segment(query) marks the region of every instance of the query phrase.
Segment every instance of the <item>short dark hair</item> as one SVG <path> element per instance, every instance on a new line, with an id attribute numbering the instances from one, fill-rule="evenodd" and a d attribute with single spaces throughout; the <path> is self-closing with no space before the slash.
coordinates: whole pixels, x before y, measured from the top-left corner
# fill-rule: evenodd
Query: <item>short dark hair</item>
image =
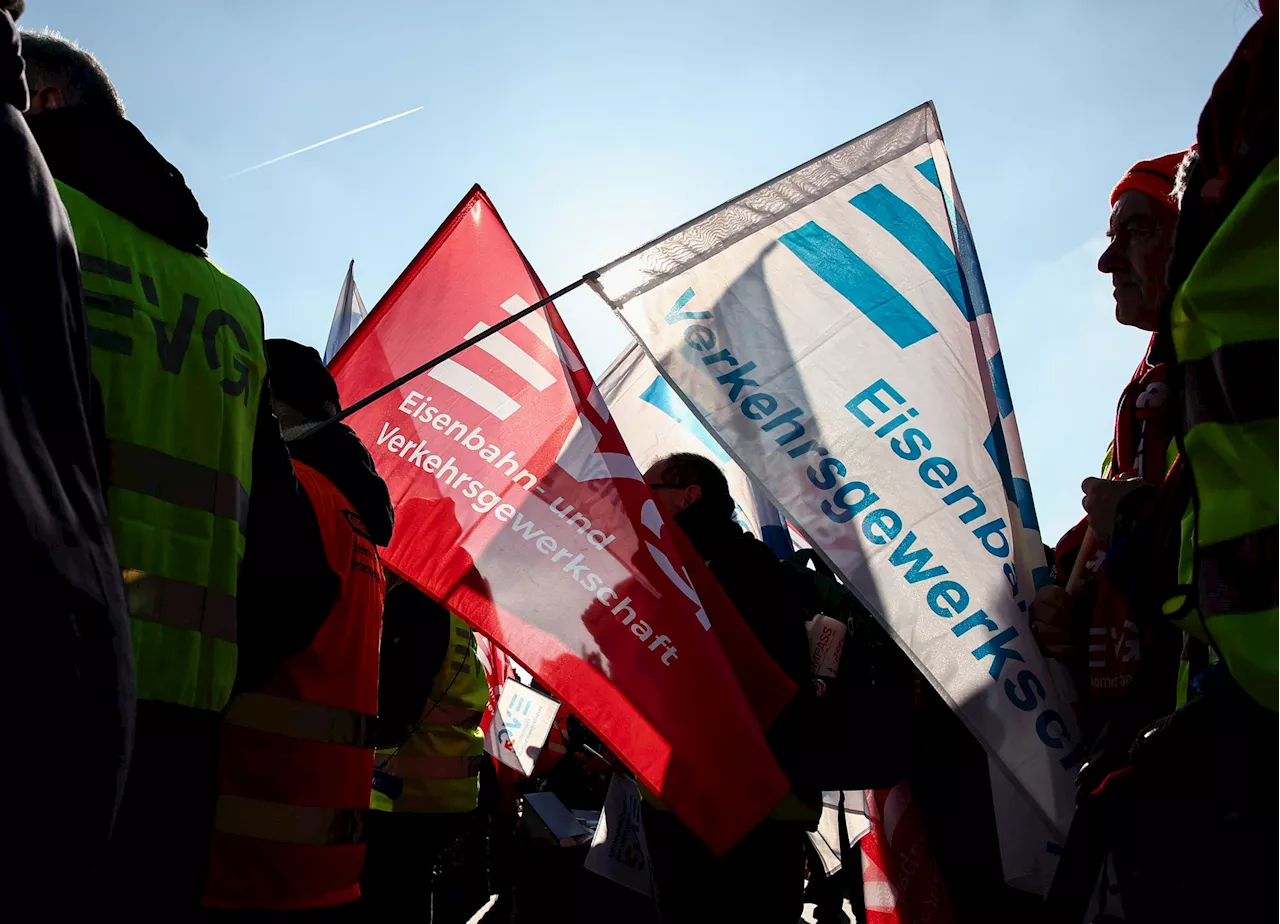
<path id="1" fill-rule="evenodd" d="M 25 0 L 0 0 L 0 9 L 10 13 L 12 19 L 15 21 L 20 18 L 24 11 L 25 7 Z"/>
<path id="2" fill-rule="evenodd" d="M 667 484 L 698 485 L 702 490 L 701 500 L 706 503 L 713 514 L 727 518 L 732 517 L 736 505 L 730 493 L 726 478 L 719 466 L 712 460 L 694 453 L 677 453 L 662 458 L 654 464 L 661 467 L 661 483 Z"/>
<path id="3" fill-rule="evenodd" d="M 22 54 L 26 67 L 27 82 L 32 95 L 47 86 L 55 86 L 61 89 L 69 106 L 84 106 L 125 116 L 125 107 L 116 89 L 97 58 L 91 53 L 57 32 L 47 30 L 37 33 L 21 32 Z"/>

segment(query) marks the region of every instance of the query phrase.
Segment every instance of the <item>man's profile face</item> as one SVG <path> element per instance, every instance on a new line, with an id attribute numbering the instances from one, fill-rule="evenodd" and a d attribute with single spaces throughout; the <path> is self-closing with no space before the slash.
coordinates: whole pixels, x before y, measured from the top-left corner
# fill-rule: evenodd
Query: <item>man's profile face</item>
<path id="1" fill-rule="evenodd" d="M 1119 195 L 1110 217 L 1108 235 L 1110 242 L 1098 261 L 1098 270 L 1110 275 L 1113 282 L 1117 322 L 1148 331 L 1156 330 L 1160 308 L 1166 293 L 1165 277 L 1178 213 L 1169 205 L 1140 190 L 1130 189 Z"/>
<path id="2" fill-rule="evenodd" d="M 668 465 L 658 461 L 645 472 L 644 477 L 659 505 L 669 517 L 673 517 L 701 497 L 701 487 L 693 484 L 683 484 L 677 485 L 667 484 L 664 476 Z"/>

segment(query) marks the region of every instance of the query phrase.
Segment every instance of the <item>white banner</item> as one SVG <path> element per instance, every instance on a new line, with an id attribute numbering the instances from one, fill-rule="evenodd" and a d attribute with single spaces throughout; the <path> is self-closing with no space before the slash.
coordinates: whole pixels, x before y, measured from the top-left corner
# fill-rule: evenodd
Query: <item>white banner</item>
<path id="1" fill-rule="evenodd" d="M 1084 758 L 1068 699 L 1056 687 L 1027 627 L 1027 605 L 1047 572 L 996 332 L 966 218 L 950 168 L 931 102 L 709 213 L 602 270 L 596 286 L 700 420 L 878 617 L 1003 768 L 1061 834 L 1073 812 L 1073 774 Z"/>
<path id="2" fill-rule="evenodd" d="M 598 387 L 637 466 L 642 472 L 660 458 L 674 453 L 689 452 L 715 459 L 725 474 L 736 505 L 734 516 L 740 525 L 767 544 L 780 558 L 789 555 L 793 550 L 789 532 L 778 511 L 768 497 L 733 460 L 662 376 L 639 344 L 632 342 L 614 361 L 598 382 Z"/>
<path id="3" fill-rule="evenodd" d="M 585 868 L 644 895 L 651 895 L 650 862 L 641 813 L 641 796 L 634 780 L 615 774 L 611 778 L 603 810 L 584 864 Z"/>

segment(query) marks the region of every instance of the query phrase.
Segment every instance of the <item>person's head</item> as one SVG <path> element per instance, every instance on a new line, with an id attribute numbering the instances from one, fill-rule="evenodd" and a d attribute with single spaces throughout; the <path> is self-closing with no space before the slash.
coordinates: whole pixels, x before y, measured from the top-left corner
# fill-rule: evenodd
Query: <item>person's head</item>
<path id="1" fill-rule="evenodd" d="M 9 13 L 12 20 L 16 22 L 21 16 L 25 9 L 25 0 L 0 0 L 0 10 Z"/>
<path id="2" fill-rule="evenodd" d="M 690 453 L 679 453 L 664 457 L 651 465 L 644 476 L 659 504 L 669 516 L 674 516 L 699 502 L 712 518 L 731 518 L 735 507 L 725 476 L 715 462 L 702 456 Z"/>
<path id="3" fill-rule="evenodd" d="M 125 114 L 124 105 L 109 77 L 94 55 L 55 32 L 45 31 L 39 33 L 25 32 L 21 34 L 22 50 L 30 96 L 28 115 L 35 115 L 45 110 L 81 106 L 121 116 Z"/>
<path id="4" fill-rule="evenodd" d="M 1111 275 L 1114 289 L 1116 319 L 1121 324 L 1149 331 L 1155 331 L 1161 306 L 1166 294 L 1166 275 L 1178 213 L 1177 200 L 1174 196 L 1175 177 L 1184 153 L 1180 152 L 1134 164 L 1111 193 L 1111 211 L 1108 233 L 1109 243 L 1097 262 L 1099 271 Z"/>
<path id="5" fill-rule="evenodd" d="M 340 398 L 335 381 L 315 349 L 287 339 L 268 339 L 265 343 L 266 356 L 270 373 L 273 408 L 287 439 L 301 427 L 329 419 L 341 410 Z"/>

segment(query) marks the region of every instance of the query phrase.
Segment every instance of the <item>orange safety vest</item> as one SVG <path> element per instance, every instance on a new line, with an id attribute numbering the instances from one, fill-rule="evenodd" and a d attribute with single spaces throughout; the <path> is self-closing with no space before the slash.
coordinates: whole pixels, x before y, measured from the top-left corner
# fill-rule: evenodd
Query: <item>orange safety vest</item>
<path id="1" fill-rule="evenodd" d="M 349 502 L 327 478 L 303 463 L 293 465 L 315 511 L 330 567 L 342 579 L 339 597 L 309 648 L 282 663 L 262 689 L 235 695 L 225 714 L 219 765 L 219 787 L 204 904 L 215 907 L 288 910 L 327 907 L 356 901 L 364 858 L 363 815 L 369 804 L 374 756 L 373 724 L 377 710 L 378 659 L 385 580 L 377 551 Z"/>

